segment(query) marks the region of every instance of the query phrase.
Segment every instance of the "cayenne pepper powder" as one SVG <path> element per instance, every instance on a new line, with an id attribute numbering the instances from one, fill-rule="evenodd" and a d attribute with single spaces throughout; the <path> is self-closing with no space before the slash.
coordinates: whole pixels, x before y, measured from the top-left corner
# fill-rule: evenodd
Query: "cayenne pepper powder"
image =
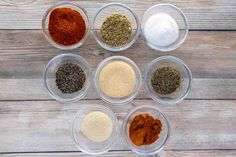
<path id="1" fill-rule="evenodd" d="M 148 145 L 154 143 L 159 137 L 159 135 L 162 129 L 162 124 L 160 120 L 159 119 L 155 119 L 151 116 L 150 115 L 145 113 L 146 114 L 140 114 L 136 116 L 135 116 L 130 125 L 129 130 L 129 136 L 131 140 L 135 145 L 139 146 L 144 145 Z"/>
<path id="2" fill-rule="evenodd" d="M 79 42 L 84 36 L 86 31 L 86 27 L 85 22 L 83 18 L 79 12 L 70 8 L 55 8 L 51 13 L 49 19 L 49 32 L 53 40 L 58 43 L 64 45 L 72 45 Z"/>

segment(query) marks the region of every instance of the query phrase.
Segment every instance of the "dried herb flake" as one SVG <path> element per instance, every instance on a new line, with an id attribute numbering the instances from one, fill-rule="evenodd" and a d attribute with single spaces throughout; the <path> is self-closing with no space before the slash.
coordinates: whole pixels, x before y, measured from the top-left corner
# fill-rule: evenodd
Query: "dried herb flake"
<path id="1" fill-rule="evenodd" d="M 107 17 L 107 18 L 103 23 L 101 29 L 101 33 L 102 37 L 108 45 L 114 46 L 115 47 L 124 45 L 128 43 L 131 37 L 132 33 L 132 29 L 131 24 L 127 17 L 123 15 L 119 14 L 112 14 L 111 16 Z"/>
<path id="2" fill-rule="evenodd" d="M 151 78 L 151 84 L 153 88 L 154 91 L 159 94 L 165 95 L 170 94 L 174 92 L 180 87 L 181 83 L 181 76 L 180 72 L 175 69 L 171 67 L 161 67 L 163 68 L 158 68 L 153 74 Z"/>

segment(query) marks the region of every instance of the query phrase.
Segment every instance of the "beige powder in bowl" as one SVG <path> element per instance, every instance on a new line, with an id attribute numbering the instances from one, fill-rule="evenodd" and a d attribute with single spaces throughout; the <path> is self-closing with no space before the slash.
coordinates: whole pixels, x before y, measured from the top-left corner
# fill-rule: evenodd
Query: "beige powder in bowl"
<path id="1" fill-rule="evenodd" d="M 128 96 L 132 93 L 135 87 L 136 83 L 136 76 L 135 72 L 132 67 L 128 64 L 122 61 L 113 61 L 115 62 L 108 63 L 108 64 L 104 66 L 99 75 L 99 83 L 101 91 L 106 95 L 110 97 L 120 98 Z"/>
<path id="2" fill-rule="evenodd" d="M 84 135 L 89 139 L 94 142 L 102 142 L 106 140 L 110 137 L 112 133 L 113 125 L 111 118 L 106 114 L 102 112 L 98 111 L 94 111 L 87 114 L 82 121 L 81 126 L 81 130 Z"/>

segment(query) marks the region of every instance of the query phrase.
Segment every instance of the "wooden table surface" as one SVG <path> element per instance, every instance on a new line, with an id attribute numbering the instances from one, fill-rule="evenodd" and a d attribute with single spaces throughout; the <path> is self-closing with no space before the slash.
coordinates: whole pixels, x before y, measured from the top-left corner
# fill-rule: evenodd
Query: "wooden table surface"
<path id="1" fill-rule="evenodd" d="M 77 149 L 70 135 L 70 129 L 73 118 L 82 105 L 97 103 L 107 106 L 117 113 L 120 123 L 125 115 L 132 107 L 145 104 L 155 105 L 161 109 L 168 117 L 171 123 L 172 132 L 168 143 L 161 154 L 162 157 L 180 157 L 184 156 L 195 157 L 205 156 L 228 157 L 236 157 L 236 151 L 236 28 L 236 0 L 120 0 L 129 6 L 141 17 L 144 11 L 149 7 L 155 4 L 165 2 L 175 4 L 185 12 L 190 24 L 190 30 L 188 38 L 182 47 L 169 53 L 160 53 L 149 48 L 140 37 L 132 47 L 125 51 L 117 54 L 128 57 L 135 61 L 143 73 L 148 63 L 157 57 L 165 55 L 171 55 L 181 58 L 190 68 L 193 75 L 193 86 L 191 92 L 185 100 L 174 106 L 159 105 L 149 98 L 142 87 L 136 99 L 131 103 L 121 107 L 117 107 L 106 104 L 100 100 L 92 87 L 85 99 L 78 103 L 70 104 L 61 104 L 52 99 L 47 93 L 42 83 L 42 75 L 46 64 L 53 57 L 63 52 L 50 45 L 43 36 L 41 28 L 41 20 L 45 10 L 56 2 L 56 0 L 41 0 L 25 6 L 16 6 L 0 0 L 0 125 L 0 156 L 12 157 L 16 156 L 41 157 L 87 156 Z M 101 48 L 90 34 L 88 38 L 82 47 L 71 51 L 85 58 L 94 70 L 100 61 L 115 54 Z M 129 157 L 137 155 L 131 152 L 125 143 L 119 138 L 111 151 L 102 156 L 125 156 Z M 78 1 L 88 12 L 91 20 L 100 7 L 112 0 L 91 0 L 89 1 Z"/>

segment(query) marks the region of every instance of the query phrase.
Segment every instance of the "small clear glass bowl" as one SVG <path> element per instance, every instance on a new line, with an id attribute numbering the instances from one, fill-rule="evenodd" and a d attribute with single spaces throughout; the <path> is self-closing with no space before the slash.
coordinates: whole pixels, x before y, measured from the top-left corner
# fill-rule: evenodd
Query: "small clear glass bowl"
<path id="1" fill-rule="evenodd" d="M 177 7 L 171 4 L 167 4 L 165 3 L 163 4 L 158 4 L 151 7 L 145 12 L 142 18 L 141 24 L 141 28 L 142 34 L 148 46 L 155 50 L 165 52 L 167 51 L 171 51 L 178 48 L 182 44 L 183 44 L 186 38 L 187 38 L 189 26 L 188 23 L 187 18 L 183 12 Z M 179 28 L 179 35 L 175 42 L 170 45 L 166 46 L 158 46 L 150 42 L 146 37 L 144 32 L 146 21 L 153 15 L 158 13 L 164 13 L 170 15 L 176 22 Z M 153 33 L 155 33 L 154 31 Z"/>
<path id="2" fill-rule="evenodd" d="M 72 127 L 72 136 L 74 141 L 79 149 L 85 153 L 89 154 L 94 155 L 102 154 L 108 151 L 115 142 L 118 136 L 119 132 L 118 120 L 112 110 L 101 105 L 91 104 L 93 105 L 89 105 L 83 108 L 79 111 L 74 119 Z M 80 126 L 84 117 L 89 113 L 95 111 L 99 111 L 104 113 L 110 117 L 112 121 L 113 125 L 112 133 L 108 139 L 102 142 L 94 142 L 88 139 L 81 131 Z"/>
<path id="3" fill-rule="evenodd" d="M 94 18 L 91 30 L 93 31 L 94 36 L 96 40 L 99 44 L 102 47 L 107 50 L 115 52 L 120 51 L 126 50 L 127 49 L 132 45 L 133 45 L 136 40 L 137 40 L 139 33 L 140 26 L 139 21 L 136 15 L 129 7 L 124 4 L 120 3 L 109 3 L 101 8 L 97 13 Z M 131 23 L 132 30 L 132 34 L 130 39 L 128 43 L 124 45 L 116 47 L 111 46 L 106 43 L 102 37 L 100 30 L 103 23 L 106 19 L 106 18 L 110 16 L 115 13 L 119 13 L 117 14 L 125 15 Z"/>
<path id="4" fill-rule="evenodd" d="M 66 54 L 62 54 L 57 56 L 50 60 L 45 69 L 43 78 L 44 84 L 50 96 L 58 101 L 66 103 L 74 102 L 79 100 L 83 98 L 86 94 L 89 87 L 91 83 L 91 71 L 88 63 L 85 59 L 80 56 L 75 54 L 68 53 Z M 63 64 L 67 63 L 68 62 L 73 63 L 79 65 L 83 70 L 86 76 L 86 80 L 82 89 L 76 92 L 69 94 L 65 94 L 61 92 L 58 88 L 56 84 L 56 73 L 59 67 Z"/>
<path id="5" fill-rule="evenodd" d="M 192 75 L 190 70 L 186 64 L 181 60 L 175 57 L 171 56 L 165 56 L 157 58 L 151 62 L 148 66 L 145 76 L 145 83 L 146 89 L 148 92 L 151 98 L 155 101 L 162 104 L 175 104 L 183 100 L 188 94 L 191 88 L 192 80 Z M 166 95 L 162 95 L 155 92 L 151 84 L 151 79 L 153 74 L 156 70 L 157 69 L 162 67 L 171 67 L 179 71 L 182 76 L 182 81 L 180 87 L 174 92 L 170 94 Z"/>
<path id="6" fill-rule="evenodd" d="M 42 27 L 43 33 L 48 42 L 55 47 L 64 50 L 69 50 L 74 49 L 79 47 L 83 44 L 87 37 L 87 35 L 89 31 L 89 19 L 87 14 L 84 8 L 77 4 L 78 3 L 68 2 L 60 2 L 50 7 L 45 13 L 42 20 Z M 57 8 L 70 8 L 79 12 L 83 18 L 85 22 L 86 28 L 86 29 L 85 33 L 83 37 L 79 42 L 72 45 L 63 45 L 58 43 L 53 40 L 48 29 L 49 19 L 51 12 Z"/>
<path id="7" fill-rule="evenodd" d="M 156 154 L 162 150 L 168 139 L 170 134 L 170 126 L 168 121 L 165 115 L 157 108 L 152 106 L 146 105 L 141 105 L 143 106 L 136 107 L 131 110 L 126 116 L 123 122 L 122 127 L 122 131 L 123 137 L 125 141 L 131 149 L 133 151 L 138 154 L 143 155 L 152 155 Z M 160 134 L 158 139 L 153 143 L 149 145 L 136 146 L 131 140 L 129 136 L 129 128 L 132 121 L 134 117 L 140 114 L 143 114 L 146 113 L 150 115 L 155 118 L 159 119 L 162 123 L 162 130 Z"/>
<path id="8" fill-rule="evenodd" d="M 120 56 L 112 56 L 114 57 L 109 57 L 105 59 L 99 64 L 95 73 L 94 81 L 95 87 L 102 100 L 108 103 L 115 105 L 120 105 L 125 104 L 131 101 L 135 98 L 138 93 L 138 91 L 141 85 L 142 80 L 141 73 L 137 65 L 130 59 L 126 57 Z M 136 84 L 134 88 L 132 93 L 129 95 L 125 97 L 119 98 L 110 97 L 105 94 L 100 88 L 99 83 L 99 76 L 102 69 L 108 64 L 115 61 L 121 61 L 126 63 L 130 65 L 133 69 L 136 75 Z"/>

